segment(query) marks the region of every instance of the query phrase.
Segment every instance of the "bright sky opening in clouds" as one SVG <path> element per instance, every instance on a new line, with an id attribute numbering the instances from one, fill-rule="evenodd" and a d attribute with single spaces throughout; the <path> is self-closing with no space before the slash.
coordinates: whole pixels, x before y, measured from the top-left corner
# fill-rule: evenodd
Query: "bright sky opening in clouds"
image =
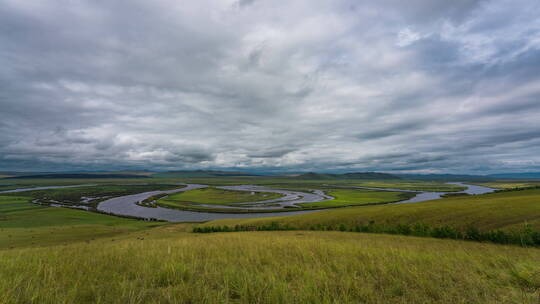
<path id="1" fill-rule="evenodd" d="M 62 170 L 235 168 L 292 171 L 323 170 L 360 171 L 368 170 L 470 173 L 540 171 L 540 0 L 444 1 L 270 0 L 124 1 L 43 0 L 39 1 L 0 0 L 0 170 L 58 171 Z"/>

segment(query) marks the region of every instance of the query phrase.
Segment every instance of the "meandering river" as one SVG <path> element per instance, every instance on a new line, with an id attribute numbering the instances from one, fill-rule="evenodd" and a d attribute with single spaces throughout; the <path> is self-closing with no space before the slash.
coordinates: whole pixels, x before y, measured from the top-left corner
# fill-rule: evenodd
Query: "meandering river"
<path id="1" fill-rule="evenodd" d="M 239 214 L 235 213 L 218 213 L 186 211 L 159 207 L 153 208 L 140 206 L 136 203 L 158 194 L 169 194 L 207 187 L 207 185 L 195 184 L 185 184 L 184 188 L 164 191 L 153 191 L 118 197 L 105 200 L 98 205 L 98 210 L 104 212 L 118 215 L 157 219 L 174 222 L 198 222 L 228 218 L 244 218 L 265 217 L 284 216 L 324 210 L 310 210 L 268 213 L 269 212 Z M 256 192 L 268 192 L 281 193 L 283 197 L 271 200 L 243 203 L 241 208 L 266 210 L 279 208 L 292 207 L 296 204 L 329 200 L 334 199 L 320 190 L 312 190 L 312 192 L 296 191 L 273 189 L 262 186 L 242 185 L 240 186 L 223 186 L 218 188 L 233 190 Z M 394 203 L 392 204 L 414 203 L 431 200 L 440 199 L 443 194 L 450 193 L 466 193 L 472 195 L 488 193 L 496 190 L 491 188 L 455 182 L 449 183 L 467 187 L 463 192 L 432 192 L 408 190 L 389 188 L 359 187 L 355 188 L 416 193 L 416 196 L 410 199 Z M 2 191 L 0 193 L 8 193 L 63 188 L 79 187 L 84 185 L 74 185 L 72 186 L 58 186 L 26 188 Z"/>

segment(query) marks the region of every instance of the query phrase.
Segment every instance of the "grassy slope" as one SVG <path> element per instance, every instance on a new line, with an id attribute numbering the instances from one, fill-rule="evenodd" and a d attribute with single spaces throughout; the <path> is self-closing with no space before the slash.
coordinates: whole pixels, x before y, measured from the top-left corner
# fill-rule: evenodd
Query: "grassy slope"
<path id="1" fill-rule="evenodd" d="M 56 244 L 66 242 L 86 240 L 95 238 L 120 234 L 162 224 L 154 222 L 145 222 L 83 211 L 64 208 L 46 207 L 30 203 L 30 198 L 26 197 L 0 196 L 0 248 L 39 245 Z"/>
<path id="2" fill-rule="evenodd" d="M 174 231 L 174 227 L 169 226 L 130 234 L 117 238 L 60 246 L 7 250 L 0 251 L 0 303 L 222 303 L 226 302 L 243 303 L 499 303 L 538 303 L 540 250 L 514 247 L 421 238 L 334 232 L 251 232 L 204 235 Z"/>
<path id="3" fill-rule="evenodd" d="M 326 192 L 329 195 L 336 198 L 333 200 L 318 202 L 301 204 L 301 206 L 308 207 L 335 207 L 359 205 L 393 202 L 403 200 L 412 197 L 409 193 L 399 192 L 379 191 L 352 189 L 337 189 Z"/>
<path id="4" fill-rule="evenodd" d="M 208 204 L 227 205 L 233 205 L 236 203 L 250 202 L 274 199 L 284 196 L 280 194 L 268 192 L 256 192 L 240 191 L 226 190 L 210 187 L 187 191 L 174 194 L 160 200 L 160 203 L 168 203 L 173 204 L 176 202 L 184 202 Z"/>
<path id="5" fill-rule="evenodd" d="M 272 222 L 277 222 L 295 227 L 306 228 L 316 224 L 331 225 L 345 224 L 351 226 L 359 224 L 365 224 L 370 221 L 374 221 L 379 224 L 415 223 L 420 222 L 437 226 L 447 225 L 462 229 L 472 224 L 482 230 L 503 229 L 511 229 L 522 225 L 525 221 L 531 224 L 536 230 L 540 229 L 540 189 L 522 191 L 497 193 L 466 197 L 451 198 L 420 203 L 357 207 L 330 210 L 285 217 L 233 220 L 221 220 L 209 222 L 205 225 L 213 226 L 218 225 L 249 225 L 268 224 Z"/>

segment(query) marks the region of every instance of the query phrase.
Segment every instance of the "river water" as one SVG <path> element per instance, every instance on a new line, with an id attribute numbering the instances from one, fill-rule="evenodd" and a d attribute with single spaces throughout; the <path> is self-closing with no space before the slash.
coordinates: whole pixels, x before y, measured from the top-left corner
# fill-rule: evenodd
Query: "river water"
<path id="1" fill-rule="evenodd" d="M 263 217 L 291 215 L 315 211 L 298 211 L 267 213 L 247 213 L 243 214 L 227 213 L 196 212 L 173 209 L 158 207 L 154 208 L 139 206 L 136 203 L 154 195 L 165 193 L 169 194 L 207 187 L 207 185 L 190 184 L 186 184 L 186 187 L 180 189 L 165 191 L 154 191 L 125 196 L 114 198 L 101 202 L 98 206 L 98 210 L 108 213 L 146 218 L 150 218 L 175 222 L 200 222 L 218 219 L 233 218 L 244 218 Z M 250 188 L 245 191 L 251 191 L 254 189 Z M 240 188 L 236 188 L 238 191 Z M 262 190 L 260 188 L 256 190 Z"/>

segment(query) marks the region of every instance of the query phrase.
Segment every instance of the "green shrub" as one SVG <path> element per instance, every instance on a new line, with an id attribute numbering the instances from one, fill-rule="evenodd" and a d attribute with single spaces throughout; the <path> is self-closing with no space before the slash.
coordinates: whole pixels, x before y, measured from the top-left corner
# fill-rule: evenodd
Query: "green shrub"
<path id="1" fill-rule="evenodd" d="M 416 223 L 412 225 L 400 223 L 392 226 L 384 225 L 377 225 L 373 220 L 366 224 L 358 224 L 354 226 L 348 226 L 344 224 L 333 226 L 329 226 L 318 224 L 309 226 L 309 230 L 318 231 L 342 231 L 372 233 L 381 233 L 440 238 L 454 239 L 458 239 L 481 242 L 489 242 L 501 244 L 513 244 L 523 246 L 540 246 L 540 232 L 534 230 L 530 224 L 525 223 L 521 229 L 516 231 L 506 231 L 498 230 L 483 232 L 476 227 L 472 226 L 467 227 L 464 232 L 454 227 L 446 225 L 444 226 L 432 227 L 423 223 Z M 283 225 L 278 222 L 272 222 L 268 224 L 256 226 L 235 225 L 234 227 L 225 226 L 197 226 L 193 228 L 192 232 L 197 233 L 227 232 L 254 231 L 272 231 L 299 230 L 299 228 Z"/>

